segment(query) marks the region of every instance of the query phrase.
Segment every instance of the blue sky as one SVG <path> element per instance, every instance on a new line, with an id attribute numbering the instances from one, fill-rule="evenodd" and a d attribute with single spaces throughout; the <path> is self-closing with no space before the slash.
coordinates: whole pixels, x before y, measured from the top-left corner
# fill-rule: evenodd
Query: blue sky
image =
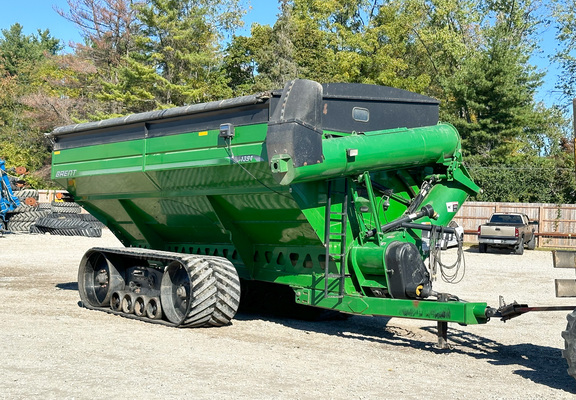
<path id="1" fill-rule="evenodd" d="M 17 22 L 23 26 L 26 34 L 36 33 L 37 29 L 49 29 L 52 35 L 66 43 L 71 42 L 81 42 L 82 40 L 75 25 L 58 15 L 53 9 L 54 5 L 68 11 L 67 0 L 25 0 L 21 1 L 5 0 L 0 0 L 0 29 L 6 29 Z M 550 30 L 542 35 L 544 55 L 532 58 L 532 63 L 541 69 L 547 72 L 544 82 L 544 86 L 538 91 L 537 100 L 543 101 L 548 105 L 552 104 L 556 99 L 552 91 L 557 77 L 557 72 L 554 66 L 550 66 L 546 55 L 552 51 L 555 45 L 553 32 Z M 245 17 L 245 30 L 239 34 L 248 33 L 251 24 L 255 22 L 272 25 L 275 21 L 278 13 L 277 1 L 272 0 L 250 0 L 251 9 Z"/>
<path id="2" fill-rule="evenodd" d="M 15 23 L 20 23 L 24 28 L 25 34 L 36 33 L 38 29 L 44 30 L 49 29 L 53 37 L 61 39 L 66 43 L 70 41 L 77 42 L 83 42 L 75 25 L 62 17 L 54 10 L 54 6 L 60 8 L 66 11 L 69 9 L 66 0 L 24 0 L 20 2 L 11 0 L 0 0 L 0 29 L 6 29 Z M 253 22 L 272 25 L 276 20 L 277 15 L 279 12 L 276 0 L 249 0 L 251 8 L 247 15 L 244 17 L 246 33 L 248 33 L 250 27 Z"/>

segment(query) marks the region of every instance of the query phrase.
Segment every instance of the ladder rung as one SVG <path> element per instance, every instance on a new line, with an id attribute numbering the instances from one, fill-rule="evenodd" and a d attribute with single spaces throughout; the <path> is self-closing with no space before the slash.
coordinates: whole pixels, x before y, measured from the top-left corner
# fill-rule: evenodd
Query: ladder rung
<path id="1" fill-rule="evenodd" d="M 348 179 L 345 177 L 343 191 L 332 191 L 332 181 L 328 181 L 327 194 L 327 202 L 325 210 L 325 239 L 326 255 L 324 277 L 325 282 L 324 293 L 325 298 L 344 298 L 344 280 L 352 275 L 345 273 L 345 247 L 347 234 L 346 229 L 347 225 L 348 195 Z M 337 294 L 331 294 L 334 292 L 329 292 L 329 288 L 328 279 L 335 279 L 339 280 L 339 289 Z M 336 196 L 342 200 L 341 211 L 332 211 L 333 201 Z M 330 261 L 335 262 L 339 270 L 339 274 L 329 273 Z M 331 223 L 340 222 L 336 228 L 341 232 L 331 232 Z M 331 253 L 331 241 L 333 245 L 339 245 L 333 249 L 339 251 L 339 253 Z"/>

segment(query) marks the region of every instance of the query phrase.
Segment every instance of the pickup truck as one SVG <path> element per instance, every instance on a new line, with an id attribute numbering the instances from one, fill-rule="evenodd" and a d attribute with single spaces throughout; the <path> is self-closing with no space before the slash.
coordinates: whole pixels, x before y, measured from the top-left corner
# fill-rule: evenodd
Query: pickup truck
<path id="1" fill-rule="evenodd" d="M 516 254 L 523 254 L 525 245 L 530 250 L 535 249 L 535 230 L 534 225 L 538 225 L 538 221 L 530 221 L 528 217 L 524 214 L 518 213 L 494 213 L 487 223 L 478 227 L 478 231 L 479 253 L 487 253 L 488 246 L 510 248 L 514 249 Z"/>

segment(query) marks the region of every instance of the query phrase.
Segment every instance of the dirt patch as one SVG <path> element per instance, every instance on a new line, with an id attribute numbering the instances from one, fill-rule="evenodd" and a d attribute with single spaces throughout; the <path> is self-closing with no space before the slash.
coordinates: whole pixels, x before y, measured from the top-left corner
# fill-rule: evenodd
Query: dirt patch
<path id="1" fill-rule="evenodd" d="M 244 312 L 237 315 L 232 325 L 220 328 L 178 329 L 141 322 L 81 308 L 77 291 L 77 266 L 84 252 L 91 247 L 121 246 L 107 230 L 101 239 L 40 235 L 8 235 L 0 238 L 0 317 L 2 322 L 0 399 L 45 398 L 104 399 L 114 398 L 169 399 L 186 398 L 283 399 L 333 398 L 383 399 L 461 398 L 472 399 L 554 399 L 573 398 L 576 393 L 576 381 L 566 374 L 566 362 L 560 357 L 564 342 L 560 335 L 566 325 L 565 312 L 531 313 L 505 323 L 495 320 L 480 326 L 449 325 L 449 340 L 454 348 L 450 351 L 436 350 L 436 326 L 434 322 L 378 317 L 351 317 L 345 320 L 310 322 L 278 316 L 272 313 Z M 479 254 L 474 247 L 465 250 L 466 276 L 458 286 L 437 282 L 434 289 L 449 292 L 469 301 L 485 301 L 497 307 L 499 294 L 509 302 L 516 300 L 533 305 L 557 305 L 576 304 L 576 299 L 556 299 L 554 293 L 554 278 L 575 278 L 574 270 L 554 270 L 550 251 L 526 251 L 522 257 L 504 252 Z M 453 249 L 445 257 L 455 256 Z"/>

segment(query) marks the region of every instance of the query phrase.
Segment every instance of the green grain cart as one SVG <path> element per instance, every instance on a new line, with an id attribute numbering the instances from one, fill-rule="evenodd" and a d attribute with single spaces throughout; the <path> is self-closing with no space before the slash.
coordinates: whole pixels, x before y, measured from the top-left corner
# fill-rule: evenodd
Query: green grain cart
<path id="1" fill-rule="evenodd" d="M 85 307 L 181 327 L 221 326 L 229 323 L 237 311 L 241 295 L 241 280 L 272 283 L 290 287 L 298 304 L 354 314 L 415 318 L 438 321 L 439 346 L 445 346 L 447 323 L 481 324 L 496 316 L 506 319 L 525 311 L 525 306 L 515 304 L 497 309 L 432 290 L 432 279 L 437 263 L 424 263 L 435 250 L 434 239 L 451 230 L 447 226 L 468 196 L 479 191 L 462 164 L 460 136 L 452 125 L 438 123 L 438 102 L 434 99 L 394 88 L 355 84 L 321 84 L 305 80 L 294 80 L 282 90 L 59 128 L 48 134 L 54 143 L 52 178 L 72 194 L 75 200 L 107 226 L 127 248 L 90 248 L 80 263 L 78 278 L 80 296 Z M 422 231 L 430 231 L 430 243 L 423 243 Z"/>

